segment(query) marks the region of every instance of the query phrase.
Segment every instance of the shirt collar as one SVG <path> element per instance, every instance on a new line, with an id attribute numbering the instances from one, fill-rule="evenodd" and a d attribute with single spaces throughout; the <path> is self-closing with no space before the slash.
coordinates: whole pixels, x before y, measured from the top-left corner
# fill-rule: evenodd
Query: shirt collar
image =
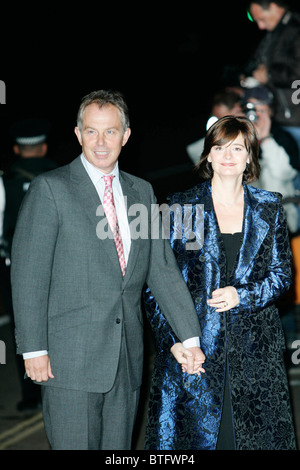
<path id="1" fill-rule="evenodd" d="M 93 165 L 84 157 L 83 152 L 81 155 L 81 160 L 83 164 L 93 183 L 96 184 L 102 177 L 107 175 L 107 174 L 103 172 Z M 117 162 L 113 170 L 108 174 L 110 175 L 114 175 L 118 180 L 119 178 L 119 171 L 118 162 Z"/>

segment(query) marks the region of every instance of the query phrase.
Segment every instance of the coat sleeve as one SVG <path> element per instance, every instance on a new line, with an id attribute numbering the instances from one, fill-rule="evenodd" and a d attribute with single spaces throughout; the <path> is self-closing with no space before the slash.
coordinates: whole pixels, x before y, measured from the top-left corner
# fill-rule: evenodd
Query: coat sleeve
<path id="1" fill-rule="evenodd" d="M 198 318 L 191 295 L 180 270 L 174 254 L 172 250 L 173 243 L 180 244 L 181 240 L 177 236 L 178 234 L 174 226 L 174 215 L 171 211 L 170 216 L 170 240 L 154 240 L 152 243 L 153 247 L 152 260 L 147 281 L 148 287 L 144 293 L 145 308 L 147 317 L 151 325 L 157 346 L 158 350 L 169 350 L 176 342 L 183 341 L 192 337 L 201 336 L 201 331 Z"/>
<path id="2" fill-rule="evenodd" d="M 12 251 L 11 277 L 17 353 L 22 353 L 48 349 L 47 334 L 47 317 L 49 288 L 51 281 L 51 274 L 53 258 L 58 230 L 58 215 L 54 199 L 47 181 L 42 177 L 37 177 L 32 182 L 29 189 L 24 198 L 20 211 L 13 240 Z"/>
<path id="3" fill-rule="evenodd" d="M 271 259 L 262 278 L 257 280 L 248 280 L 242 281 L 235 286 L 239 296 L 239 308 L 248 313 L 255 312 L 260 310 L 275 302 L 284 292 L 288 290 L 292 282 L 291 259 L 291 252 L 286 220 L 282 204 L 279 202 L 274 227 L 275 227 L 272 242 Z M 255 261 L 257 265 L 265 263 L 262 254 L 259 259 Z"/>

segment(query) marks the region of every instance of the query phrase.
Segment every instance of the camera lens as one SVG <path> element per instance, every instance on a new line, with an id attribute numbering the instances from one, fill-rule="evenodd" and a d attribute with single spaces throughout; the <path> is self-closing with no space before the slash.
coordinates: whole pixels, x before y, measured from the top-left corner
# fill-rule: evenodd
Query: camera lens
<path id="1" fill-rule="evenodd" d="M 256 122 L 258 119 L 258 117 L 255 106 L 253 103 L 246 103 L 245 108 L 245 110 L 244 110 L 247 117 L 251 122 Z"/>

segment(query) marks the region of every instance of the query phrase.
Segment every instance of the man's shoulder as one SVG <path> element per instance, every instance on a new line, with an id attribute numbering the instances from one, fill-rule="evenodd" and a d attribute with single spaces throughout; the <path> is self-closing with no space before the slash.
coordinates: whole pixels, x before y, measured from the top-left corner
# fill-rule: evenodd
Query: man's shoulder
<path id="1" fill-rule="evenodd" d="M 77 158 L 69 163 L 68 163 L 45 172 L 35 177 L 34 181 L 36 185 L 37 184 L 41 181 L 45 181 L 52 182 L 56 181 L 63 180 L 68 176 L 70 175 L 71 171 L 71 169 L 77 159 Z"/>
<path id="2" fill-rule="evenodd" d="M 120 175 L 121 179 L 122 179 L 128 183 L 128 182 L 138 187 L 150 189 L 152 189 L 152 187 L 151 183 L 142 178 L 126 172 L 122 170 L 121 172 L 120 170 Z"/>

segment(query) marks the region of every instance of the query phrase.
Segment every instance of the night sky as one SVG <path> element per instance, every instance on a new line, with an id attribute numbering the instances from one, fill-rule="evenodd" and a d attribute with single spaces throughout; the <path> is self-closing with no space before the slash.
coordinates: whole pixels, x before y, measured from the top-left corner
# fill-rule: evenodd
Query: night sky
<path id="1" fill-rule="evenodd" d="M 95 5 L 84 2 L 67 10 L 55 5 L 38 7 L 19 6 L 2 18 L 10 26 L 2 32 L 1 73 L 0 79 L 6 83 L 6 104 L 0 106 L 2 168 L 6 169 L 12 159 L 9 129 L 12 122 L 24 117 L 46 117 L 52 121 L 52 130 L 49 139 L 49 155 L 60 164 L 68 163 L 81 152 L 73 131 L 76 122 L 76 114 L 82 97 L 91 91 L 103 88 L 118 89 L 124 93 L 130 109 L 132 135 L 120 158 L 120 168 L 151 180 L 160 199 L 170 191 L 184 189 L 196 181 L 185 148 L 187 144 L 203 136 L 211 97 L 224 82 L 224 71 L 242 67 L 248 59 L 262 35 L 256 26 L 247 19 L 245 4 L 241 0 L 222 2 L 185 2 L 167 3 L 141 2 L 127 3 L 99 2 Z"/>

